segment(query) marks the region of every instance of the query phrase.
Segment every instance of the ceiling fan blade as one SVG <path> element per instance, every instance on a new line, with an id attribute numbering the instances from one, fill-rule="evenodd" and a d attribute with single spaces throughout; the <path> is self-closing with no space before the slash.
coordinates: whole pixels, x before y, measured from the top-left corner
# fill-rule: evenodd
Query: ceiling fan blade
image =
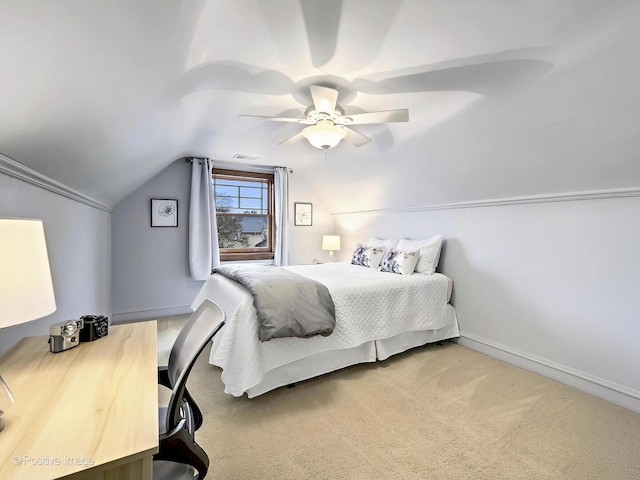
<path id="1" fill-rule="evenodd" d="M 322 66 L 329 62 L 335 54 L 342 7 L 342 0 L 301 0 L 301 3 L 313 65 L 317 68 Z"/>
<path id="2" fill-rule="evenodd" d="M 335 109 L 339 92 L 337 90 L 330 88 L 313 85 L 311 84 L 310 89 L 314 105 L 316 112 L 323 112 L 332 115 Z"/>
<path id="3" fill-rule="evenodd" d="M 370 142 L 372 140 L 364 135 L 363 135 L 358 132 L 347 127 L 343 127 L 346 132 L 346 137 L 345 135 L 344 140 L 352 144 L 357 147 L 358 147 Z"/>
<path id="4" fill-rule="evenodd" d="M 300 132 L 290 137 L 279 143 L 279 145 L 281 145 L 293 143 L 300 140 L 304 138 L 302 132 Z"/>
<path id="5" fill-rule="evenodd" d="M 265 116 L 251 115 L 240 115 L 240 118 L 252 118 L 261 119 L 267 121 L 287 122 L 294 123 L 313 123 L 304 118 L 300 118 L 278 117 Z"/>
<path id="6" fill-rule="evenodd" d="M 336 120 L 336 123 L 345 124 L 367 124 L 382 123 L 405 122 L 409 121 L 409 113 L 407 109 L 400 109 L 396 110 L 384 111 L 366 113 L 351 115 L 346 115 Z"/>

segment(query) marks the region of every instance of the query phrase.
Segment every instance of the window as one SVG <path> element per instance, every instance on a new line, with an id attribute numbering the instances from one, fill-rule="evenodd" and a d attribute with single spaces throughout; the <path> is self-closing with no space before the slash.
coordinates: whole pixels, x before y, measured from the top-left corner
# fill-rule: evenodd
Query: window
<path id="1" fill-rule="evenodd" d="M 273 174 L 265 174 L 217 169 L 213 169 L 213 176 L 214 191 L 217 214 L 218 241 L 221 260 L 250 260 L 273 259 L 275 242 L 273 185 L 274 179 Z"/>

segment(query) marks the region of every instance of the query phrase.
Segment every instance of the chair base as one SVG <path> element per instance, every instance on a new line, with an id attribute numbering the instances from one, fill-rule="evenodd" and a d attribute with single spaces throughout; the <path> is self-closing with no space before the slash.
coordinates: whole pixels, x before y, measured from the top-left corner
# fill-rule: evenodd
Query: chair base
<path id="1" fill-rule="evenodd" d="M 198 480 L 200 477 L 196 469 L 189 465 L 170 461 L 158 460 L 153 460 L 153 480 Z"/>
<path id="2" fill-rule="evenodd" d="M 194 467 L 197 471 L 202 479 L 205 477 L 209 466 L 209 459 L 206 453 L 195 441 L 193 437 L 193 432 L 187 427 L 188 423 L 186 419 L 182 419 L 176 428 L 169 432 L 161 433 L 159 437 L 159 452 L 153 456 L 154 462 L 159 461 L 166 461 L 180 463 L 184 462 Z"/>

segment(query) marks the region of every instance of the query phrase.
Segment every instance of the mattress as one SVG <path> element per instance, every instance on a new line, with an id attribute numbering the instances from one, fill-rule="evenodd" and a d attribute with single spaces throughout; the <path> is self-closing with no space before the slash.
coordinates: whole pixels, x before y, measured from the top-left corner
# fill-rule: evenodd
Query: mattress
<path id="1" fill-rule="evenodd" d="M 451 290 L 451 281 L 443 274 L 403 276 L 345 263 L 284 267 L 294 272 L 321 282 L 328 287 L 336 307 L 336 329 L 328 337 L 296 338 L 279 338 L 264 342 L 258 340 L 258 322 L 250 293 L 238 283 L 217 274 L 212 275 L 205 283 L 192 305 L 195 310 L 205 298 L 220 304 L 228 317 L 224 329 L 216 337 L 209 362 L 221 368 L 226 393 L 239 397 L 262 383 L 267 373 L 284 366 L 325 352 L 350 350 L 378 340 L 391 339 L 407 332 L 431 331 L 445 329 L 453 324 L 457 333 L 457 324 L 453 307 L 448 304 Z M 370 346 L 365 357 L 371 358 Z"/>

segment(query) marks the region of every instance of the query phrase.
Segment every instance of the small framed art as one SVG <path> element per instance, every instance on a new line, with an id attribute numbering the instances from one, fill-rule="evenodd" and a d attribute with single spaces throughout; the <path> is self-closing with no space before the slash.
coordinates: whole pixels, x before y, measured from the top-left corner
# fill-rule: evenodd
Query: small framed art
<path id="1" fill-rule="evenodd" d="M 178 227 L 178 199 L 151 199 L 151 227 Z"/>
<path id="2" fill-rule="evenodd" d="M 298 202 L 294 204 L 294 226 L 312 226 L 312 203 L 302 203 Z"/>

